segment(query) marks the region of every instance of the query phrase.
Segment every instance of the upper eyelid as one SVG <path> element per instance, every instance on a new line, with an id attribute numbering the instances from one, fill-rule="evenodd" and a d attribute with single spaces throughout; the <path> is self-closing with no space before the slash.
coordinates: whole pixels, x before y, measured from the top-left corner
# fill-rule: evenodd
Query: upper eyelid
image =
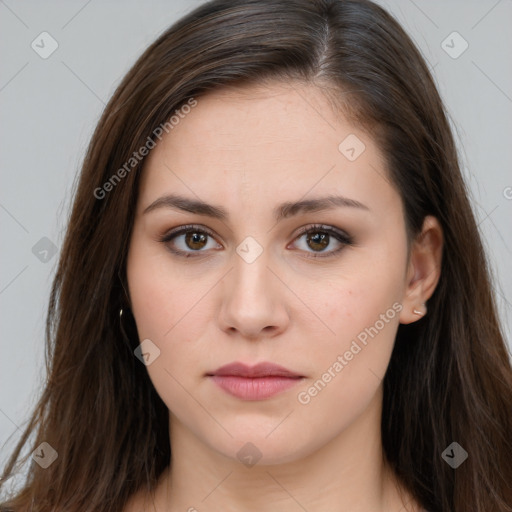
<path id="1" fill-rule="evenodd" d="M 211 229 L 199 224 L 189 224 L 185 225 L 182 225 L 165 232 L 161 238 L 168 238 L 166 237 L 182 234 L 187 231 L 192 230 L 202 231 L 214 238 L 217 236 Z M 326 231 L 332 231 L 348 238 L 353 238 L 347 232 L 337 227 L 325 224 L 315 223 L 303 226 L 295 233 L 295 237 L 301 235 L 311 230 Z"/>
<path id="2" fill-rule="evenodd" d="M 331 236 L 338 235 L 341 239 L 336 238 L 337 241 L 342 244 L 353 244 L 353 237 L 342 229 L 330 225 L 315 223 L 300 227 L 297 233 L 295 233 L 293 241 L 302 236 L 310 231 L 327 231 Z M 160 237 L 160 241 L 165 242 L 169 242 L 177 236 L 181 236 L 189 231 L 195 230 L 199 232 L 203 232 L 214 239 L 218 244 L 217 236 L 210 229 L 205 226 L 197 224 L 187 224 L 172 229 Z M 331 253 L 336 251 L 327 251 L 326 253 Z M 195 251 L 198 253 L 206 251 Z"/>

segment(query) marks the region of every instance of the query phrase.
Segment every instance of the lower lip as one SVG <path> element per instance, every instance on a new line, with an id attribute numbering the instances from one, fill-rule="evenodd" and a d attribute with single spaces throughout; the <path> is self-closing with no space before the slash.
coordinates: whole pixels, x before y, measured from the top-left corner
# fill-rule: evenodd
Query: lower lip
<path id="1" fill-rule="evenodd" d="M 213 375 L 211 377 L 218 386 L 228 393 L 238 398 L 245 400 L 261 400 L 269 398 L 294 386 L 303 379 L 299 377 L 295 378 L 278 376 L 273 376 L 254 378 L 250 378 L 235 376 L 223 376 Z"/>

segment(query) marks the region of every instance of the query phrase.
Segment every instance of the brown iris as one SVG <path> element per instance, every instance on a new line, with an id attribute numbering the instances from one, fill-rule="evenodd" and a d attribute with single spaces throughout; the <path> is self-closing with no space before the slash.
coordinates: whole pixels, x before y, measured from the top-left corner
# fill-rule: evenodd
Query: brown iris
<path id="1" fill-rule="evenodd" d="M 190 249 L 198 250 L 203 248 L 207 241 L 207 235 L 202 233 L 192 231 L 185 234 L 185 242 Z M 199 247 L 193 245 L 194 244 L 204 244 Z"/>
<path id="2" fill-rule="evenodd" d="M 307 242 L 310 248 L 323 250 L 328 244 L 329 240 L 329 234 L 325 233 L 317 232 L 311 232 L 314 234 L 307 233 Z M 312 242 L 313 246 L 309 243 Z"/>

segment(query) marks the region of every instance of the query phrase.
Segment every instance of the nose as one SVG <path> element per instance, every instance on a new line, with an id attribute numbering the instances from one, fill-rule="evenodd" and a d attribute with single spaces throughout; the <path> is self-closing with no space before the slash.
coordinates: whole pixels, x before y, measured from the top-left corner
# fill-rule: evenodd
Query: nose
<path id="1" fill-rule="evenodd" d="M 223 280 L 222 291 L 222 301 L 219 316 L 220 327 L 230 335 L 238 333 L 240 337 L 255 340 L 274 337 L 285 330 L 290 320 L 286 300 L 290 293 L 286 294 L 286 286 L 278 276 L 278 272 L 270 266 L 266 250 L 254 261 L 249 263 L 237 254 L 233 256 L 234 266 Z"/>

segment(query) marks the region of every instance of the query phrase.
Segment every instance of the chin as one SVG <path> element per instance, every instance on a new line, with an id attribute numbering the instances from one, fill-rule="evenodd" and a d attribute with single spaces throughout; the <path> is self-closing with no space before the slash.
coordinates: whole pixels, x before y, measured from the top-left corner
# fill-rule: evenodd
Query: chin
<path id="1" fill-rule="evenodd" d="M 218 452 L 228 458 L 241 463 L 248 468 L 255 466 L 269 466 L 290 463 L 310 454 L 316 449 L 313 442 L 309 443 L 300 435 L 295 436 L 289 431 L 283 430 L 280 435 L 275 431 L 268 435 L 271 429 L 259 429 L 253 427 L 235 431 L 227 427 L 234 437 L 223 436 L 219 439 L 204 439 L 205 443 Z M 298 444 L 299 439 L 308 444 L 304 445 Z"/>

